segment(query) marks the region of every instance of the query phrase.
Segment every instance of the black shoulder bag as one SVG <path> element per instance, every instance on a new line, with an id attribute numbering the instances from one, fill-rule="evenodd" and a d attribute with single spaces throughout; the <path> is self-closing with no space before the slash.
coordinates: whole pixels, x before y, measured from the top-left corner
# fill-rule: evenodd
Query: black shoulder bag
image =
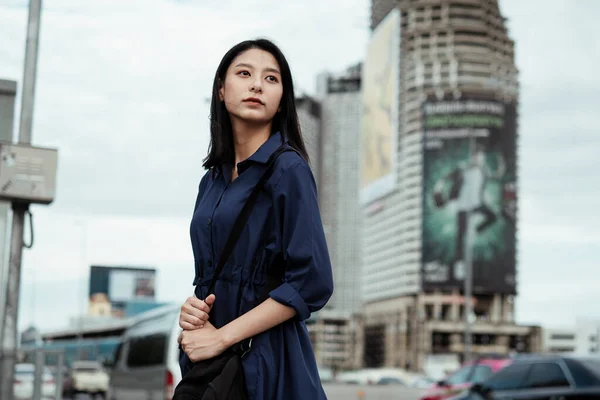
<path id="1" fill-rule="evenodd" d="M 174 392 L 173 400 L 247 400 L 247 396 L 241 361 L 251 346 L 251 339 L 236 344 L 217 357 L 195 363 L 178 384 Z M 272 174 L 275 162 L 279 155 L 286 151 L 295 151 L 295 149 L 282 146 L 270 156 L 266 171 L 253 189 L 236 220 L 220 257 L 219 263 L 211 280 L 207 293 L 212 293 L 219 276 L 246 224 L 258 197 L 265 184 Z"/>

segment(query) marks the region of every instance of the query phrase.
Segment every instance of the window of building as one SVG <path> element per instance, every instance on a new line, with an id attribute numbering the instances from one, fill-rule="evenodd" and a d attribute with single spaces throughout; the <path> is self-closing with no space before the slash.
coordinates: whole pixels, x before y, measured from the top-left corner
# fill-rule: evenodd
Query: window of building
<path id="1" fill-rule="evenodd" d="M 471 4 L 457 3 L 453 3 L 450 5 L 451 9 L 464 10 L 476 10 L 480 9 L 479 5 Z"/>
<path id="2" fill-rule="evenodd" d="M 457 41 L 454 43 L 456 46 L 463 45 L 477 47 L 481 47 L 485 48 L 489 47 L 486 45 L 488 44 L 475 42 L 467 41 Z"/>
<path id="3" fill-rule="evenodd" d="M 467 30 L 457 30 L 456 32 L 455 30 L 455 35 L 464 35 L 482 37 L 487 37 L 487 33 L 486 32 Z"/>
<path id="4" fill-rule="evenodd" d="M 441 319 L 444 320 L 450 320 L 451 318 L 451 305 L 447 304 L 442 304 L 441 311 Z"/>
<path id="5" fill-rule="evenodd" d="M 575 335 L 573 334 L 552 334 L 550 338 L 553 340 L 573 340 L 575 339 Z"/>
<path id="6" fill-rule="evenodd" d="M 454 13 L 449 15 L 450 19 L 463 19 L 472 20 L 480 22 L 481 21 L 480 17 L 473 16 L 468 14 L 460 14 Z"/>

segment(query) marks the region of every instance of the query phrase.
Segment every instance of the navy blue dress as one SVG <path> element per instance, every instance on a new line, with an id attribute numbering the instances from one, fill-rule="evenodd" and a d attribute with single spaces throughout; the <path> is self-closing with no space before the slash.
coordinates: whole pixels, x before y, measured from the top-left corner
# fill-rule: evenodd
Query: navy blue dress
<path id="1" fill-rule="evenodd" d="M 269 297 L 296 310 L 295 317 L 253 338 L 251 351 L 242 359 L 249 398 L 253 400 L 274 399 L 326 399 L 319 377 L 313 350 L 304 321 L 326 304 L 333 292 L 332 270 L 318 205 L 315 181 L 307 162 L 295 152 L 289 151 L 280 155 L 274 166 L 274 170 L 259 198 L 234 250 L 215 285 L 216 300 L 210 315 L 211 322 L 217 329 L 247 312 L 265 298 Z M 209 283 L 232 226 L 248 196 L 266 169 L 268 157 L 282 144 L 282 136 L 276 132 L 248 159 L 238 164 L 238 177 L 231 182 L 232 165 L 224 165 L 214 171 L 208 171 L 201 181 L 190 231 L 196 269 L 196 296 L 202 299 L 206 297 Z M 268 288 L 267 281 L 268 276 L 283 276 L 275 286 Z M 182 370 L 190 360 L 184 355 Z"/>

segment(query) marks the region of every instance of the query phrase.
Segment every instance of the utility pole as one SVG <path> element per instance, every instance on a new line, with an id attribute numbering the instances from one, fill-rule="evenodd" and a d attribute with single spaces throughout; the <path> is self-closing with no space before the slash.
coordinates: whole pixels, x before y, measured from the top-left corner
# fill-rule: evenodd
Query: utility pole
<path id="1" fill-rule="evenodd" d="M 5 298 L 7 291 L 7 285 L 6 281 L 8 272 L 9 252 L 8 237 L 10 237 L 11 206 L 10 202 L 0 202 L 0 321 L 4 321 L 5 302 Z M 17 91 L 17 82 L 0 79 L 0 141 L 5 142 L 13 142 L 14 104 Z M 2 337 L 3 333 L 0 328 L 0 353 L 1 351 Z"/>
<path id="2" fill-rule="evenodd" d="M 8 400 L 13 398 L 14 365 L 16 361 L 18 328 L 17 322 L 19 301 L 20 281 L 23 241 L 24 218 L 30 204 L 26 202 L 13 202 L 13 219 L 9 267 L 7 277 L 7 290 L 4 320 L 2 325 L 3 333 L 2 350 L 0 368 L 0 399 Z M 27 145 L 31 143 L 37 63 L 41 8 L 41 0 L 30 0 L 26 47 L 22 88 L 22 99 L 20 120 L 19 143 Z"/>

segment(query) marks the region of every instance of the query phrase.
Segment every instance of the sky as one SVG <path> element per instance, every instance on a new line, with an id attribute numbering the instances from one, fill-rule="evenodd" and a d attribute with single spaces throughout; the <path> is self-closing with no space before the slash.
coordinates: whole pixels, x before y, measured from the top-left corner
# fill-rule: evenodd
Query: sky
<path id="1" fill-rule="evenodd" d="M 59 148 L 57 197 L 52 206 L 33 206 L 35 247 L 24 250 L 19 327 L 35 324 L 44 331 L 65 328 L 69 318 L 87 311 L 89 264 L 155 267 L 158 271 L 157 300 L 182 303 L 192 292 L 193 260 L 188 233 L 189 223 L 209 139 L 208 110 L 213 74 L 223 54 L 238 41 L 259 36 L 270 37 L 281 46 L 292 68 L 297 93 L 314 94 L 317 74 L 325 70 L 338 72 L 363 59 L 369 37 L 370 3 L 365 0 L 307 0 L 302 2 L 219 0 L 104 0 L 100 2 L 68 0 L 45 0 L 42 17 L 33 134 L 34 145 Z M 599 265 L 600 219 L 596 206 L 600 201 L 599 115 L 597 95 L 600 91 L 600 48 L 593 40 L 600 32 L 593 16 L 600 14 L 600 2 L 593 0 L 500 0 L 501 11 L 508 19 L 509 34 L 516 42 L 516 63 L 520 71 L 519 166 L 518 293 L 517 322 L 550 326 L 569 326 L 578 317 L 600 317 Z M 26 0 L 0 0 L 0 79 L 22 80 L 27 16 Z"/>

